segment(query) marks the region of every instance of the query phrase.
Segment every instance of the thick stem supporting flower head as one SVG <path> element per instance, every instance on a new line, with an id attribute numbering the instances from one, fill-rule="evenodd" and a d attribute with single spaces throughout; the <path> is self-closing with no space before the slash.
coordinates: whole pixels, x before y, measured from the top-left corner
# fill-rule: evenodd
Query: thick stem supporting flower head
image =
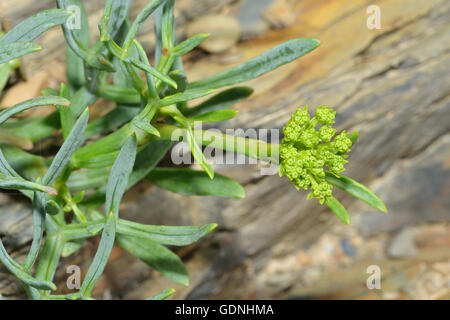
<path id="1" fill-rule="evenodd" d="M 353 142 L 349 139 L 349 134 L 344 131 L 335 137 L 336 131 L 332 126 L 335 118 L 335 111 L 330 108 L 323 106 L 319 106 L 316 111 L 315 116 L 311 118 L 306 106 L 297 110 L 283 129 L 284 134 L 284 138 L 280 147 L 280 175 L 286 175 L 295 185 L 297 189 L 302 188 L 306 190 L 310 188 L 311 192 L 307 198 L 317 198 L 321 204 L 325 201 L 325 197 L 332 197 L 332 186 L 325 179 L 325 167 L 334 174 L 338 174 L 344 171 L 344 164 L 347 163 L 345 153 L 349 152 Z"/>

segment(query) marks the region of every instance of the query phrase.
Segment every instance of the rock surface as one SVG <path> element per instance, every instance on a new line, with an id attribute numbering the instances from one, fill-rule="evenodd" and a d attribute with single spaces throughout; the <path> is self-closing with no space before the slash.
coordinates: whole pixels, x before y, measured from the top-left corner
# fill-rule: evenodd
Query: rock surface
<path id="1" fill-rule="evenodd" d="M 222 128 L 281 128 L 298 106 L 307 104 L 313 109 L 321 103 L 338 109 L 338 129 L 357 130 L 361 136 L 353 150 L 346 173 L 376 191 L 386 203 L 390 213 L 384 215 L 342 194 L 337 194 L 352 215 L 352 227 L 343 226 L 333 214 L 313 201 L 306 201 L 306 194 L 295 190 L 289 182 L 276 176 L 261 176 L 257 165 L 220 167 L 219 172 L 235 178 L 245 186 L 247 195 L 245 201 L 216 198 L 185 197 L 157 189 L 144 182 L 128 193 L 121 212 L 123 217 L 146 223 L 177 225 L 216 222 L 220 228 L 202 242 L 177 251 L 185 262 L 191 277 L 191 285 L 186 288 L 176 287 L 174 298 L 284 298 L 288 297 L 337 298 L 450 298 L 450 244 L 448 224 L 450 220 L 450 75 L 448 71 L 450 64 L 450 2 L 443 0 L 416 0 L 413 6 L 409 0 L 381 0 L 376 3 L 381 8 L 382 30 L 366 29 L 367 7 L 372 1 L 358 0 L 305 0 L 296 2 L 292 9 L 298 18 L 293 26 L 282 30 L 269 30 L 262 38 L 241 43 L 237 47 L 239 59 L 226 64 L 212 54 L 186 63 L 186 71 L 191 81 L 214 74 L 263 52 L 279 42 L 295 37 L 317 37 L 322 43 L 318 50 L 297 61 L 249 83 L 256 90 L 252 97 L 238 105 L 239 116 L 225 124 Z M 128 299 L 145 298 L 174 285 L 122 250 L 118 248 L 96 291 L 97 296 Z M 0 194 L 0 234 L 10 251 L 19 256 L 31 239 L 31 221 L 28 207 L 10 195 Z M 397 233 L 408 228 L 415 230 L 410 238 L 417 250 L 413 260 L 397 247 L 397 260 L 387 255 Z M 87 243 L 78 255 L 62 260 L 57 275 L 61 289 L 65 282 L 65 266 L 72 264 L 87 265 L 95 250 L 96 239 Z M 5 297 L 20 297 L 24 294 L 16 281 L 0 268 L 0 290 Z M 50 54 L 27 58 L 27 72 L 32 73 L 53 59 L 62 59 L 61 49 Z M 381 290 L 369 290 L 366 286 L 368 265 L 380 265 L 383 278 Z M 14 8 L 7 16 L 18 21 L 26 15 L 25 5 L 11 5 L 14 1 L 6 0 L 7 8 Z M 41 38 L 50 51 L 61 45 L 58 30 Z M 27 1 L 37 10 L 50 5 L 50 1 Z M 218 8 L 218 1 L 210 0 L 204 10 Z M 99 16 L 98 7 L 90 9 L 94 18 Z M 198 5 L 188 10 L 200 10 Z M 144 214 L 142 208 L 152 208 Z M 101 5 L 90 1 L 93 7 Z"/>

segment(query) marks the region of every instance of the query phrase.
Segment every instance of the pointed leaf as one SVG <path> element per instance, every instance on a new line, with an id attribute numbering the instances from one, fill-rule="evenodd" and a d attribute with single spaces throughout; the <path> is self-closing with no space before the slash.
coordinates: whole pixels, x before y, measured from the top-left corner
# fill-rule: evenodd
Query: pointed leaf
<path id="1" fill-rule="evenodd" d="M 12 29 L 3 37 L 0 40 L 0 46 L 10 43 L 17 42 L 28 42 L 33 40 L 49 29 L 55 26 L 60 25 L 65 23 L 72 14 L 72 12 L 60 9 L 50 9 L 48 10 L 42 11 L 28 18 L 17 25 Z"/>
<path id="2" fill-rule="evenodd" d="M 47 172 L 44 176 L 42 180 L 43 184 L 47 185 L 51 185 L 56 180 L 58 176 L 68 163 L 74 152 L 80 145 L 83 141 L 83 135 L 87 125 L 89 117 L 89 112 L 87 108 L 77 121 L 73 127 L 67 138 L 56 155 L 51 164 Z"/>
<path id="3" fill-rule="evenodd" d="M 387 209 L 383 201 L 369 189 L 365 186 L 350 178 L 343 175 L 341 175 L 338 177 L 331 173 L 326 172 L 326 179 L 329 183 L 338 188 L 343 190 L 364 202 L 368 204 L 376 209 L 386 213 Z"/>
<path id="4" fill-rule="evenodd" d="M 56 190 L 47 186 L 42 185 L 28 181 L 24 180 L 24 179 L 0 173 L 0 188 L 4 189 L 13 190 L 28 190 L 45 192 L 53 195 L 57 194 Z"/>
<path id="5" fill-rule="evenodd" d="M 328 197 L 326 198 L 325 199 L 325 203 L 345 224 L 349 225 L 350 223 L 350 217 L 347 211 L 343 205 L 336 199 L 333 197 Z"/>
<path id="6" fill-rule="evenodd" d="M 117 232 L 120 234 L 136 238 L 140 238 L 144 241 L 148 240 L 167 245 L 182 246 L 189 245 L 197 241 L 208 234 L 216 228 L 217 224 L 209 224 L 202 226 L 161 226 L 145 225 L 125 220 L 120 219 L 117 225 Z"/>
<path id="7" fill-rule="evenodd" d="M 33 53 L 41 50 L 40 46 L 36 44 L 28 42 L 16 42 L 3 45 L 0 46 L 0 64 L 2 64 L 19 57 L 23 56 L 27 54 Z"/>
<path id="8" fill-rule="evenodd" d="M 117 235 L 117 243 L 123 248 L 168 278 L 177 283 L 187 286 L 189 283 L 189 277 L 186 269 L 180 258 L 170 250 L 161 245 L 151 241 L 142 241 L 141 239 L 122 235 Z"/>
<path id="9" fill-rule="evenodd" d="M 0 125 L 4 123 L 5 121 L 19 113 L 34 107 L 40 106 L 51 105 L 57 105 L 57 104 L 69 106 L 70 102 L 66 99 L 61 97 L 51 96 L 47 96 L 45 97 L 39 97 L 28 100 L 15 105 L 11 107 L 5 109 L 0 112 Z"/>
<path id="10" fill-rule="evenodd" d="M 236 67 L 218 74 L 214 76 L 191 83 L 189 87 L 192 89 L 213 89 L 244 82 L 258 77 L 298 58 L 312 51 L 319 45 L 319 41 L 315 39 L 305 38 L 299 38 L 286 41 L 269 50 L 261 55 L 246 62 Z"/>
<path id="11" fill-rule="evenodd" d="M 217 110 L 209 112 L 196 116 L 189 118 L 189 120 L 192 124 L 196 122 L 208 123 L 224 121 L 234 118 L 238 111 L 236 110 L 228 109 L 224 109 L 226 110 Z"/>
<path id="12" fill-rule="evenodd" d="M 214 179 L 210 179 L 208 175 L 201 171 L 182 168 L 156 168 L 147 175 L 146 179 L 157 185 L 159 187 L 177 193 L 186 195 L 209 196 L 215 196 L 235 198 L 245 198 L 245 190 L 237 181 L 219 174 L 215 174 Z"/>
<path id="13" fill-rule="evenodd" d="M 187 116 L 195 116 L 209 112 L 213 111 L 218 110 L 226 109 L 231 107 L 250 96 L 253 92 L 253 89 L 249 87 L 235 87 L 221 92 L 197 106 L 192 108 L 187 109 L 183 112 Z"/>
<path id="14" fill-rule="evenodd" d="M 161 107 L 175 104 L 195 99 L 211 94 L 215 92 L 215 90 L 211 89 L 189 89 L 189 87 L 186 91 L 169 96 L 166 97 L 160 100 L 160 105 Z"/>
<path id="15" fill-rule="evenodd" d="M 127 186 L 129 177 L 132 171 L 136 157 L 137 147 L 136 137 L 133 135 L 127 141 L 122 148 L 111 170 L 106 189 L 106 200 L 105 207 L 106 213 L 113 212 L 116 217 L 118 216 L 119 205 Z"/>

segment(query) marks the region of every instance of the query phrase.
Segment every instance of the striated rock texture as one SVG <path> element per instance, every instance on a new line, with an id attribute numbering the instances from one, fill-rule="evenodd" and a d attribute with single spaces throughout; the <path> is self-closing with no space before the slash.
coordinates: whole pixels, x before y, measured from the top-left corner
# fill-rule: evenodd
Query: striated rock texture
<path id="1" fill-rule="evenodd" d="M 157 189 L 144 182 L 128 193 L 121 216 L 146 223 L 177 225 L 215 222 L 219 224 L 217 231 L 198 244 L 177 250 L 191 274 L 191 285 L 186 288 L 176 287 L 175 298 L 227 298 L 244 299 L 303 297 L 342 298 L 450 298 L 450 228 L 450 95 L 450 2 L 442 0 L 382 0 L 375 2 L 381 9 L 381 30 L 368 30 L 366 8 L 374 1 L 358 0 L 304 0 L 286 2 L 296 14 L 296 24 L 281 30 L 269 30 L 259 38 L 243 42 L 229 55 L 209 55 L 199 52 L 186 65 L 187 74 L 194 80 L 213 74 L 263 52 L 279 42 L 295 37 L 316 37 L 323 43 L 318 49 L 304 58 L 249 83 L 255 90 L 254 96 L 238 105 L 239 115 L 221 128 L 281 128 L 297 107 L 306 104 L 313 108 L 322 104 L 337 108 L 337 128 L 360 132 L 360 139 L 353 149 L 346 173 L 369 186 L 383 198 L 389 210 L 386 216 L 344 195 L 337 194 L 352 215 L 352 227 L 343 226 L 333 214 L 313 201 L 306 201 L 306 194 L 295 190 L 291 183 L 276 176 L 261 176 L 257 165 L 236 165 L 217 168 L 221 173 L 235 178 L 246 187 L 247 197 L 243 201 L 208 197 L 185 197 Z M 96 291 L 98 298 L 142 299 L 173 285 L 139 261 L 117 248 Z M 0 194 L 0 233 L 10 251 L 20 256 L 31 237 L 31 220 L 26 205 L 10 195 Z M 61 262 L 57 275 L 61 289 L 65 286 L 65 265 L 76 264 L 87 269 L 97 242 L 93 240 L 86 244 L 80 253 Z M 0 268 L 0 291 L 7 297 L 23 297 L 20 285 Z M 54 55 L 30 56 L 26 62 L 27 72 L 34 73 L 40 65 L 51 69 L 51 59 L 63 59 L 61 50 L 55 50 Z M 383 276 L 382 290 L 368 290 L 366 286 L 368 265 L 379 265 Z M 25 6 L 16 6 L 7 17 L 18 22 L 30 12 Z M 56 47 L 60 46 L 59 30 L 41 41 Z M 204 10 L 217 10 L 226 1 L 210 1 Z M 397 233 L 409 233 L 408 244 L 398 245 Z M 28 1 L 36 11 L 52 1 Z M 100 8 L 92 8 L 94 23 Z"/>

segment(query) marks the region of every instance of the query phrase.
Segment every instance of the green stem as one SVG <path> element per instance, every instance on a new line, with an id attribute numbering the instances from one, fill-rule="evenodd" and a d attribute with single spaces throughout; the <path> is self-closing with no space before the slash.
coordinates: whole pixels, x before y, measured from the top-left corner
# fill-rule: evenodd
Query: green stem
<path id="1" fill-rule="evenodd" d="M 245 138 L 207 130 L 194 130 L 194 135 L 196 142 L 204 146 L 210 147 L 232 152 L 243 154 L 249 157 L 278 164 L 279 160 L 278 158 L 279 148 L 279 144 L 271 144 L 261 140 Z M 161 134 L 161 138 L 173 141 L 179 141 L 183 139 L 185 130 L 177 126 L 164 124 L 156 124 L 155 126 Z"/>

